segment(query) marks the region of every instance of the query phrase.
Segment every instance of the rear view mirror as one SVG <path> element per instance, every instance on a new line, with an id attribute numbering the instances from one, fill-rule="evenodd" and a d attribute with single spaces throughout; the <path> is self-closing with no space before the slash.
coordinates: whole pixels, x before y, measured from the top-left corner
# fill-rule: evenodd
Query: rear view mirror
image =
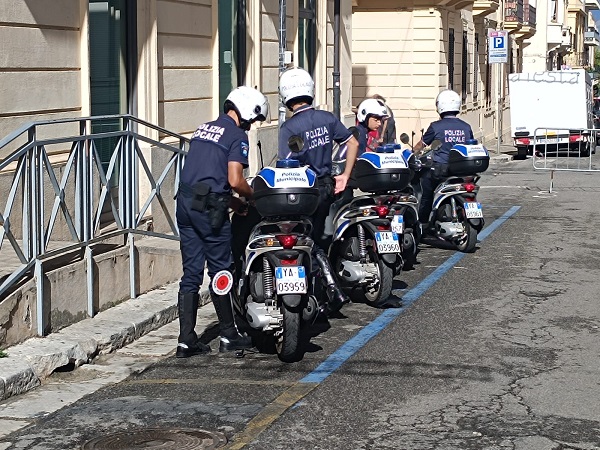
<path id="1" fill-rule="evenodd" d="M 402 133 L 400 136 L 400 141 L 405 144 L 408 144 L 410 140 L 409 136 L 405 133 Z"/>
<path id="2" fill-rule="evenodd" d="M 300 136 L 296 135 L 292 135 L 288 140 L 288 146 L 292 152 L 293 153 L 300 153 L 302 150 L 304 146 L 304 142 L 302 138 Z"/>

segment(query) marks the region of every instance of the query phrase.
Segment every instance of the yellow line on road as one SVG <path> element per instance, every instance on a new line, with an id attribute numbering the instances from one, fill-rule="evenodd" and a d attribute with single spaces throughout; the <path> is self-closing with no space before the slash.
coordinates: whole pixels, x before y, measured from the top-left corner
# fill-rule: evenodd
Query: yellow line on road
<path id="1" fill-rule="evenodd" d="M 287 387 L 295 385 L 293 382 L 273 379 L 259 380 L 237 379 L 220 379 L 198 378 L 193 379 L 148 379 L 128 380 L 120 383 L 124 385 L 167 384 L 179 385 L 179 384 L 202 385 L 214 385 L 218 384 L 231 385 L 270 385 Z"/>
<path id="2" fill-rule="evenodd" d="M 226 450 L 239 450 L 253 441 L 288 409 L 299 401 L 312 391 L 320 383 L 296 383 L 286 390 L 270 403 L 256 416 L 249 422 L 245 428 L 233 437 L 231 442 L 223 448 Z"/>

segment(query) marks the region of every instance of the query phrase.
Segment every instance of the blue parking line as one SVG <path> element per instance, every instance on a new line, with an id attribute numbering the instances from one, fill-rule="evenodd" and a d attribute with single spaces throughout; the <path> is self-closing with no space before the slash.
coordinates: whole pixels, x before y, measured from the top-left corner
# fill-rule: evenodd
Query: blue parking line
<path id="1" fill-rule="evenodd" d="M 395 309 L 388 309 L 361 330 L 353 337 L 347 341 L 314 370 L 299 381 L 301 383 L 321 383 L 374 337 L 387 327 L 395 318 L 401 314 L 465 256 L 464 253 L 456 252 L 416 286 L 404 294 L 402 298 L 403 307 Z M 514 206 L 479 233 L 478 238 L 480 242 L 485 239 L 519 210 L 521 206 Z"/>

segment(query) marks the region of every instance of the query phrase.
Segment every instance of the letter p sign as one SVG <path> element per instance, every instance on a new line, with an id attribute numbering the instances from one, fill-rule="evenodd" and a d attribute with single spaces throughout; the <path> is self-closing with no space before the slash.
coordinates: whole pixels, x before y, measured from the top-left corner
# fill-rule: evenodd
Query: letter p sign
<path id="1" fill-rule="evenodd" d="M 496 49 L 503 49 L 505 46 L 505 40 L 503 36 L 493 37 L 493 47 Z"/>

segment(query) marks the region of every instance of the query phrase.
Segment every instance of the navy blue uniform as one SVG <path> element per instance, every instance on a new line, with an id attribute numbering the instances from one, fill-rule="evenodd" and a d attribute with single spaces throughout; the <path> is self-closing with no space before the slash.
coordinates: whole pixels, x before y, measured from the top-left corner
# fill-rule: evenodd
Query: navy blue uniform
<path id="1" fill-rule="evenodd" d="M 278 155 L 280 159 L 298 159 L 302 165 L 307 165 L 316 173 L 318 178 L 331 176 L 333 144 L 334 141 L 341 145 L 349 140 L 352 136 L 349 130 L 330 112 L 317 110 L 307 105 L 297 109 L 292 117 L 281 125 L 279 137 L 279 150 Z M 304 146 L 301 152 L 297 154 L 292 154 L 288 146 L 288 139 L 294 135 L 299 135 L 304 141 Z"/>
<path id="2" fill-rule="evenodd" d="M 448 164 L 449 160 L 449 154 L 450 150 L 454 144 L 465 144 L 467 140 L 473 139 L 473 134 L 471 126 L 463 120 L 456 117 L 450 116 L 434 122 L 432 122 L 423 136 L 423 141 L 426 145 L 430 145 L 435 139 L 439 140 L 442 144 L 438 150 L 434 151 L 433 158 L 434 163 Z"/>
<path id="3" fill-rule="evenodd" d="M 441 147 L 433 152 L 433 168 L 421 178 L 422 195 L 419 210 L 419 218 L 422 223 L 428 222 L 433 203 L 434 191 L 437 186 L 446 175 L 450 150 L 454 144 L 465 144 L 467 140 L 473 139 L 473 132 L 471 126 L 464 121 L 454 116 L 448 116 L 440 120 L 431 123 L 424 135 L 422 141 L 429 146 L 434 140 L 438 140 L 442 143 Z"/>
<path id="4" fill-rule="evenodd" d="M 311 218 L 313 225 L 313 238 L 319 247 L 326 248 L 326 243 L 322 238 L 325 226 L 325 220 L 329 213 L 329 209 L 334 197 L 335 184 L 331 175 L 333 146 L 334 141 L 341 145 L 347 142 L 353 135 L 331 112 L 316 110 L 311 106 L 307 105 L 298 108 L 290 119 L 283 123 L 280 129 L 279 140 L 279 150 L 278 155 L 280 159 L 292 159 L 299 160 L 302 165 L 307 165 L 316 173 L 319 180 L 320 199 L 318 208 Z M 288 139 L 295 135 L 300 136 L 304 142 L 304 147 L 300 153 L 292 153 L 288 146 Z"/>
<path id="5" fill-rule="evenodd" d="M 191 191 L 196 183 L 202 182 L 208 185 L 214 194 L 232 194 L 228 181 L 228 161 L 235 161 L 247 168 L 249 145 L 246 133 L 237 126 L 232 118 L 223 113 L 217 120 L 201 125 L 192 136 L 190 147 L 181 175 L 181 184 L 177 199 L 176 217 L 180 235 L 180 248 L 182 256 L 183 274 L 180 284 L 180 294 L 197 293 L 203 281 L 204 268 L 206 262 L 211 279 L 220 270 L 229 270 L 232 264 L 231 247 L 231 226 L 228 215 L 222 227 L 218 229 L 212 229 L 207 212 L 202 212 L 192 209 L 193 195 Z M 191 326 L 182 326 L 179 342 L 193 344 L 197 339 Z"/>
<path id="6" fill-rule="evenodd" d="M 361 155 L 365 152 L 367 148 L 368 138 L 368 131 L 369 131 L 362 123 L 358 123 L 356 127 L 358 131 L 358 141 L 359 145 L 358 150 L 357 157 Z"/>

